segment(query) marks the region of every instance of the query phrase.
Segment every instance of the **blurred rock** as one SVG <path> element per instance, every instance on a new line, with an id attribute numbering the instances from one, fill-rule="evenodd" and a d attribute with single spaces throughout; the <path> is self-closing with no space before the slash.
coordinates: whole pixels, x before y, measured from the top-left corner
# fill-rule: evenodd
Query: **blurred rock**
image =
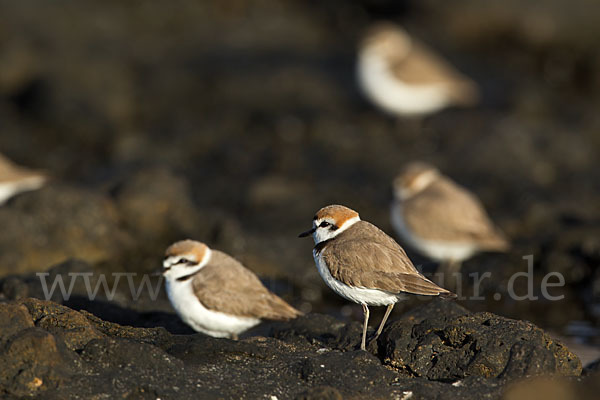
<path id="1" fill-rule="evenodd" d="M 107 321 L 139 327 L 163 327 L 173 334 L 188 334 L 194 332 L 174 314 L 165 292 L 161 278 L 134 272 L 114 271 L 114 266 L 107 264 L 92 265 L 79 260 L 68 260 L 51 268 L 41 276 L 37 274 L 15 275 L 0 278 L 0 301 L 23 300 L 29 297 L 52 301 L 69 307 L 76 310 L 85 310 Z"/>
<path id="2" fill-rule="evenodd" d="M 0 224 L 3 228 L 0 232 L 0 275 L 20 273 L 31 271 L 44 271 L 51 266 L 68 258 L 78 258 L 93 263 L 112 258 L 118 255 L 131 243 L 131 239 L 121 226 L 118 211 L 109 199 L 97 193 L 64 185 L 54 184 L 40 190 L 24 194 L 16 198 L 4 207 L 0 208 Z"/>
<path id="3" fill-rule="evenodd" d="M 600 359 L 598 359 L 585 366 L 583 373 L 586 375 L 591 375 L 595 374 L 600 373 Z"/>
<path id="4" fill-rule="evenodd" d="M 184 237 L 206 236 L 201 233 L 208 231 L 213 227 L 207 225 L 193 205 L 189 184 L 183 177 L 179 176 L 164 168 L 151 168 L 141 170 L 124 179 L 113 191 L 114 198 L 124 224 L 141 242 L 164 243 Z"/>
<path id="5" fill-rule="evenodd" d="M 577 42 L 579 46 L 584 47 L 593 44 L 594 36 L 599 32 L 593 16 L 600 10 L 598 3 L 592 0 L 576 0 L 568 5 L 558 0 L 545 0 L 534 3 L 524 3 L 517 0 L 512 0 L 485 5 L 474 0 L 461 0 L 450 6 L 440 0 L 428 0 L 424 3 L 432 12 L 445 20 L 447 25 L 455 35 L 475 41 L 485 41 L 486 39 L 511 35 L 514 39 L 530 45 L 545 45 L 553 43 Z"/>
<path id="6" fill-rule="evenodd" d="M 586 377 L 572 378 L 540 377 L 524 380 L 508 387 L 502 397 L 503 400 L 527 400 L 534 399 L 557 400 L 590 400 L 597 399 L 600 388 L 600 384 L 599 375 Z"/>

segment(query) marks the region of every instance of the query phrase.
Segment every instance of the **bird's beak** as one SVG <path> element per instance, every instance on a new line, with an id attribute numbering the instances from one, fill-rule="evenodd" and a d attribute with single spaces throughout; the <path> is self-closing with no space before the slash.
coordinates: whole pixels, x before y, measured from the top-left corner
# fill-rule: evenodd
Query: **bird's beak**
<path id="1" fill-rule="evenodd" d="M 149 275 L 154 276 L 159 276 L 164 275 L 162 274 L 166 271 L 165 269 L 161 267 L 161 268 L 155 270 Z"/>
<path id="2" fill-rule="evenodd" d="M 315 232 L 316 228 L 313 228 L 309 230 L 298 235 L 300 236 L 297 236 L 301 238 L 304 237 L 311 235 Z"/>

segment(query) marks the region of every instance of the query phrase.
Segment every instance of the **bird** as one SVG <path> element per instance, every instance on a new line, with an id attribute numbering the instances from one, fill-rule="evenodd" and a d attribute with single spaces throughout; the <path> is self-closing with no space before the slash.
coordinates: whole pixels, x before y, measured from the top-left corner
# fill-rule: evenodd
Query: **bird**
<path id="1" fill-rule="evenodd" d="M 384 112 L 390 115 L 400 117 L 422 117 L 453 105 L 471 106 L 477 103 L 479 95 L 476 83 L 459 72 L 440 56 L 406 32 L 403 28 L 390 22 L 378 22 L 368 29 L 359 45 L 357 65 L 357 78 L 360 89 L 368 99 Z"/>
<path id="2" fill-rule="evenodd" d="M 239 334 L 257 325 L 263 320 L 272 320 L 283 321 L 293 319 L 303 314 L 268 290 L 261 282 L 257 276 L 232 257 L 223 252 L 209 248 L 205 243 L 188 239 L 176 242 L 166 249 L 162 272 L 165 279 L 167 295 L 173 307 L 181 319 L 194 330 L 215 337 L 237 339 Z"/>
<path id="3" fill-rule="evenodd" d="M 393 181 L 394 198 L 391 205 L 391 223 L 400 238 L 411 247 L 431 259 L 442 263 L 442 271 L 448 275 L 458 271 L 462 262 L 479 251 L 506 251 L 509 247 L 509 242 L 489 218 L 482 204 L 474 194 L 445 176 L 435 167 L 425 162 L 416 161 L 407 163 Z"/>
<path id="4" fill-rule="evenodd" d="M 362 306 L 364 315 L 362 338 L 360 348 L 366 351 L 366 338 L 369 316 L 369 306 L 387 306 L 385 314 L 372 340 L 376 340 L 382 332 L 386 322 L 396 302 L 405 299 L 410 294 L 452 298 L 457 297 L 453 293 L 440 287 L 426 278 L 416 269 L 403 248 L 384 232 L 371 223 L 361 220 L 357 212 L 343 205 L 330 205 L 320 209 L 314 216 L 311 229 L 300 234 L 299 237 L 312 236 L 314 240 L 313 257 L 319 273 L 327 285 L 337 294 L 346 299 Z"/>
<path id="5" fill-rule="evenodd" d="M 13 162 L 1 154 L 0 155 L 0 205 L 2 205 L 12 197 L 20 193 L 37 189 L 44 185 L 48 178 L 41 172 L 17 165 Z"/>

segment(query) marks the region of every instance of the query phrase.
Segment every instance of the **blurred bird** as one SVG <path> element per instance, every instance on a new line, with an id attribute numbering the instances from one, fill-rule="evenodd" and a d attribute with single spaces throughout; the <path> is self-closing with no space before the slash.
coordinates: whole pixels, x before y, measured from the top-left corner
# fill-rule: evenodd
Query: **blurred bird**
<path id="1" fill-rule="evenodd" d="M 478 99 L 478 89 L 474 82 L 457 71 L 443 59 L 411 36 L 397 25 L 381 21 L 368 30 L 359 47 L 357 70 L 359 86 L 367 98 L 386 113 L 402 117 L 416 117 L 434 113 L 443 108 L 454 105 L 474 105 Z"/>
<path id="2" fill-rule="evenodd" d="M 183 321 L 195 330 L 214 337 L 229 337 L 237 340 L 238 335 L 265 320 L 287 320 L 295 318 L 302 314 L 279 297 L 268 290 L 260 281 L 257 276 L 232 257 L 222 252 L 210 249 L 203 243 L 191 240 L 183 240 L 175 243 L 166 250 L 162 273 L 166 280 L 167 293 L 172 306 Z"/>
<path id="3" fill-rule="evenodd" d="M 457 297 L 452 293 L 436 285 L 418 272 L 400 245 L 378 228 L 366 221 L 362 221 L 356 211 L 340 205 L 330 205 L 319 210 L 314 216 L 311 229 L 301 234 L 300 237 L 312 235 L 315 243 L 313 255 L 318 271 L 325 282 L 335 293 L 348 300 L 362 305 L 364 316 L 361 350 L 366 350 L 366 337 L 369 315 L 368 306 L 388 306 L 373 340 L 379 336 L 396 302 L 402 300 L 409 294 L 444 297 L 448 298 Z"/>
<path id="4" fill-rule="evenodd" d="M 43 173 L 19 166 L 0 154 L 0 205 L 4 204 L 7 200 L 16 195 L 23 192 L 38 189 L 46 182 L 47 178 Z"/>
<path id="5" fill-rule="evenodd" d="M 476 196 L 440 173 L 434 166 L 420 162 L 414 162 L 407 165 L 393 181 L 394 199 L 391 209 L 391 222 L 398 235 L 410 246 L 433 260 L 444 263 L 442 267 L 443 272 L 450 274 L 459 270 L 461 262 L 479 251 L 506 251 L 510 244 L 494 225 Z"/>

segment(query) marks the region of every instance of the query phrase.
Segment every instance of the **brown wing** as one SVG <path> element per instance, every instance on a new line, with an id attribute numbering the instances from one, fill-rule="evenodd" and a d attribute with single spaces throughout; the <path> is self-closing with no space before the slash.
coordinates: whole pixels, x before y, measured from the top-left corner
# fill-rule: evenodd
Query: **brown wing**
<path id="1" fill-rule="evenodd" d="M 416 41 L 412 40 L 410 53 L 394 61 L 391 66 L 391 70 L 394 75 L 406 83 L 418 85 L 421 84 L 442 84 L 448 86 L 448 94 L 453 94 L 456 102 L 463 104 L 473 104 L 477 101 L 478 95 L 478 90 L 476 84 L 471 80 L 459 72 L 451 65 L 442 58 L 437 56 L 422 44 Z"/>
<path id="2" fill-rule="evenodd" d="M 508 245 L 507 241 L 490 220 L 482 204 L 474 195 L 447 179 L 440 178 L 418 194 L 404 202 L 402 208 L 404 218 L 409 229 L 418 235 L 434 240 L 457 242 L 474 242 L 479 244 L 482 248 L 492 250 L 504 250 Z"/>
<path id="3" fill-rule="evenodd" d="M 364 221 L 360 221 L 341 234 L 322 250 L 322 256 L 329 267 L 331 275 L 336 279 L 353 286 L 376 289 L 380 289 L 394 293 L 402 292 L 425 295 L 444 295 L 452 298 L 452 293 L 436 285 L 418 272 L 402 248 L 392 239 L 373 225 Z"/>
<path id="4" fill-rule="evenodd" d="M 197 297 L 202 304 L 208 309 L 233 315 L 275 320 L 285 320 L 294 318 L 302 314 L 276 295 L 271 292 L 263 285 L 255 274 L 246 268 L 236 260 L 222 252 L 213 250 L 210 262 L 195 276 L 192 284 Z"/>

